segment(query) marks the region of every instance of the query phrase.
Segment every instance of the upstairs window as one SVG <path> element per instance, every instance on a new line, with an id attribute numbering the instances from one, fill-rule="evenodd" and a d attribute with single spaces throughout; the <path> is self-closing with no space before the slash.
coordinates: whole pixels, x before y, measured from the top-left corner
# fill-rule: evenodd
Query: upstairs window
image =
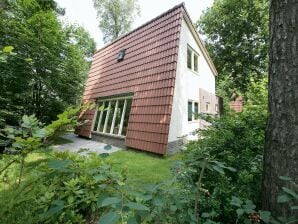
<path id="1" fill-rule="evenodd" d="M 198 73 L 198 68 L 199 58 L 199 54 L 193 50 L 189 45 L 187 48 L 187 67 L 194 72 Z"/>

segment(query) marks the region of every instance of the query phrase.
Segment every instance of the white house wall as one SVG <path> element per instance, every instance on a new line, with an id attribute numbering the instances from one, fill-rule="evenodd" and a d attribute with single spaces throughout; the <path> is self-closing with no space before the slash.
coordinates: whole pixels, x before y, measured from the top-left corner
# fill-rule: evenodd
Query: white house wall
<path id="1" fill-rule="evenodd" d="M 191 133 L 200 127 L 200 121 L 196 121 L 188 122 L 188 100 L 196 101 L 199 102 L 200 100 L 199 89 L 201 88 L 211 93 L 215 94 L 215 78 L 200 48 L 188 26 L 185 20 L 183 19 L 181 30 L 178 57 L 176 78 L 171 119 L 168 142 L 173 142 L 184 136 L 186 136 L 190 140 L 196 137 Z M 199 55 L 199 71 L 197 75 L 187 67 L 187 47 L 188 45 L 194 49 Z"/>

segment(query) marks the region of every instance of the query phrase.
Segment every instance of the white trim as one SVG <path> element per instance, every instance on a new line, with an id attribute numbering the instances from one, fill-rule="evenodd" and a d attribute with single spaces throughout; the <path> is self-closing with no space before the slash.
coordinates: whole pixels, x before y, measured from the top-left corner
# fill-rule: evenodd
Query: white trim
<path id="1" fill-rule="evenodd" d="M 100 113 L 99 118 L 98 119 L 98 114 L 94 117 L 93 123 L 93 127 L 95 125 L 96 121 L 97 118 L 98 122 L 96 130 L 94 130 L 94 127 L 91 129 L 93 133 L 103 134 L 108 135 L 115 137 L 126 137 L 121 135 L 123 127 L 128 101 L 132 99 L 132 96 L 129 96 L 125 95 L 127 96 L 114 97 L 102 99 L 98 99 L 97 102 L 97 113 L 99 112 L 98 108 L 102 106 L 104 107 L 104 110 L 100 111 Z M 118 110 L 119 110 L 121 114 L 121 118 L 120 120 L 118 134 L 113 134 L 115 130 L 116 120 Z M 113 111 L 112 123 L 111 124 L 110 130 L 107 130 L 109 121 L 109 117 L 112 111 Z M 123 107 L 119 108 L 120 101 L 123 102 Z M 103 116 L 105 112 L 106 114 L 105 120 L 103 120 Z M 117 102 L 113 105 L 112 106 L 113 101 Z M 103 129 L 101 132 L 100 130 L 103 125 Z M 108 102 L 108 107 L 107 105 Z M 117 124 L 118 126 L 118 121 Z"/>
<path id="2" fill-rule="evenodd" d="M 98 111 L 99 105 L 98 106 L 97 104 L 95 113 L 94 118 L 96 119 L 93 120 L 91 129 L 93 132 L 96 121 Z"/>
<path id="3" fill-rule="evenodd" d="M 108 109 L 107 112 L 105 121 L 104 126 L 103 133 L 106 133 L 107 125 L 109 117 L 111 105 L 111 101 L 109 101 Z"/>
<path id="4" fill-rule="evenodd" d="M 104 111 L 105 103 L 105 101 L 103 101 L 102 107 L 103 105 L 103 110 L 101 110 L 101 113 L 99 118 L 98 125 L 96 130 L 98 133 L 101 125 L 101 124 Z M 98 105 L 100 105 L 99 103 Z"/>
<path id="5" fill-rule="evenodd" d="M 110 131 L 110 134 L 113 134 L 115 122 L 116 117 L 117 113 L 118 106 L 119 100 L 117 100 L 116 103 L 115 107 L 114 112 L 113 118 Z"/>
<path id="6" fill-rule="evenodd" d="M 125 99 L 123 109 L 120 123 L 120 127 L 118 133 L 118 135 L 121 135 L 124 121 L 125 114 L 127 103 L 127 99 Z"/>

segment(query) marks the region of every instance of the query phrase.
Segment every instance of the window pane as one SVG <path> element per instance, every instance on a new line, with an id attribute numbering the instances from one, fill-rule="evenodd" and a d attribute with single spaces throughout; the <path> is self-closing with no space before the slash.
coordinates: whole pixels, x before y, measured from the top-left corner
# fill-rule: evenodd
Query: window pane
<path id="1" fill-rule="evenodd" d="M 195 53 L 194 55 L 194 71 L 197 72 L 198 72 L 198 57 Z"/>
<path id="2" fill-rule="evenodd" d="M 103 113 L 100 126 L 99 131 L 99 132 L 103 132 L 105 121 L 107 113 L 108 107 L 108 102 L 106 102 L 104 106 Z"/>
<path id="3" fill-rule="evenodd" d="M 188 103 L 188 121 L 192 121 L 192 113 L 193 115 L 192 108 L 192 103 L 190 100 Z"/>
<path id="4" fill-rule="evenodd" d="M 104 104 L 104 102 L 100 102 L 96 108 L 97 111 L 96 114 L 97 112 L 94 124 L 93 131 L 97 131 L 97 129 L 100 118 L 101 111 L 97 110 Z"/>
<path id="5" fill-rule="evenodd" d="M 188 48 L 187 51 L 187 67 L 191 69 L 192 67 L 192 52 L 190 48 Z"/>
<path id="6" fill-rule="evenodd" d="M 116 100 L 110 101 L 111 103 L 110 112 L 109 112 L 107 124 L 106 131 L 105 133 L 110 133 L 110 131 L 113 119 L 114 113 L 116 102 Z"/>
<path id="7" fill-rule="evenodd" d="M 199 106 L 197 102 L 195 102 L 194 105 L 194 111 L 195 115 L 193 116 L 195 116 L 195 120 L 199 119 L 198 118 L 199 110 Z"/>
<path id="8" fill-rule="evenodd" d="M 96 109 L 96 115 L 93 128 L 93 131 L 96 131 L 97 128 L 100 115 L 100 111 L 98 111 L 98 107 L 100 106 L 97 106 Z"/>
<path id="9" fill-rule="evenodd" d="M 127 128 L 128 127 L 128 123 L 130 112 L 132 101 L 132 99 L 126 99 L 127 101 L 126 109 L 125 111 L 125 115 L 123 123 L 122 131 L 121 135 L 126 136 Z"/>
<path id="10" fill-rule="evenodd" d="M 118 104 L 118 108 L 117 109 L 115 121 L 113 133 L 112 134 L 118 135 L 118 133 L 120 126 L 121 118 L 124 105 L 124 100 L 119 100 Z"/>
<path id="11" fill-rule="evenodd" d="M 209 103 L 206 103 L 206 112 L 209 112 Z"/>

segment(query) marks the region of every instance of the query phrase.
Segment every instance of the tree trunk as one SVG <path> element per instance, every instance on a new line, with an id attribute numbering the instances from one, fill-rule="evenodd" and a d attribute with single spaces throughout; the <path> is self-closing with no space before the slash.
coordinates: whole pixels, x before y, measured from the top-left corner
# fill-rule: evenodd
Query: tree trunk
<path id="1" fill-rule="evenodd" d="M 271 211 L 273 216 L 283 216 L 288 217 L 294 215 L 287 204 L 277 203 L 277 197 L 282 191 L 282 186 L 287 186 L 293 188 L 290 183 L 279 179 L 279 176 L 289 176 L 298 184 L 298 0 L 271 0 L 270 11 L 270 39 L 269 62 L 269 118 L 266 133 L 266 142 L 264 156 L 264 166 L 263 193 L 262 202 L 263 210 Z"/>

